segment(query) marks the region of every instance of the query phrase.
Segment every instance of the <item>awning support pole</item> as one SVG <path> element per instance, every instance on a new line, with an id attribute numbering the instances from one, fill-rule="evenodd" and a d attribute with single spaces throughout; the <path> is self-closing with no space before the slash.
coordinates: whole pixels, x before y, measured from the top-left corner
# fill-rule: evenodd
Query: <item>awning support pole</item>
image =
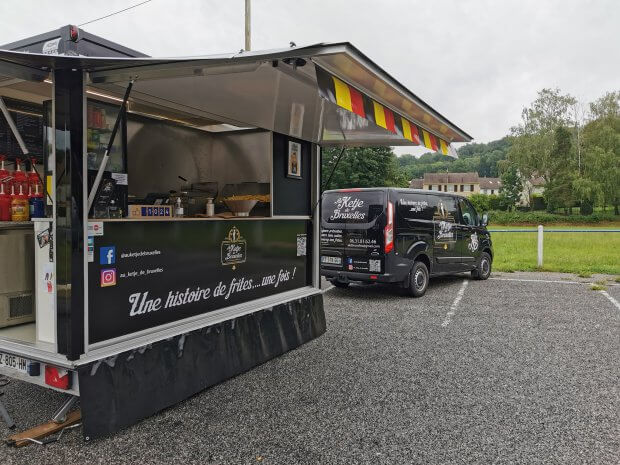
<path id="1" fill-rule="evenodd" d="M 341 159 L 346 151 L 346 146 L 343 145 L 340 153 L 333 167 L 325 185 L 326 186 L 320 186 L 320 190 L 317 201 L 312 210 L 312 217 L 316 209 L 320 203 L 322 199 L 323 193 L 328 188 L 331 181 L 333 175 Z"/>
<path id="2" fill-rule="evenodd" d="M 29 152 L 10 114 L 8 110 L 2 97 L 0 97 L 0 109 L 4 115 L 5 118 L 11 129 L 13 134 L 19 145 L 24 155 L 27 156 Z"/>
<path id="3" fill-rule="evenodd" d="M 117 117 L 105 152 L 93 184 L 88 196 L 88 205 L 87 211 L 90 211 L 91 208 L 105 169 L 109 160 L 109 154 L 112 148 L 119 125 L 124 113 L 131 90 L 135 80 L 131 80 L 125 92 L 121 106 Z"/>

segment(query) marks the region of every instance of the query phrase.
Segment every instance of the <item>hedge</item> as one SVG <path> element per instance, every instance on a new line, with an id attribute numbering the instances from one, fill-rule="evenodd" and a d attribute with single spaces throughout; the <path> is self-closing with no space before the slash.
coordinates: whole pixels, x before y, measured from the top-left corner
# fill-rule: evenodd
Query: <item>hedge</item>
<path id="1" fill-rule="evenodd" d="M 556 214 L 540 211 L 530 211 L 526 212 L 516 211 L 511 212 L 507 211 L 494 210 L 489 212 L 489 223 L 492 225 L 507 225 L 514 224 L 541 225 L 559 223 L 591 224 L 603 222 L 620 222 L 620 216 L 614 215 L 613 211 L 607 212 L 596 212 L 590 215 L 566 215 Z"/>

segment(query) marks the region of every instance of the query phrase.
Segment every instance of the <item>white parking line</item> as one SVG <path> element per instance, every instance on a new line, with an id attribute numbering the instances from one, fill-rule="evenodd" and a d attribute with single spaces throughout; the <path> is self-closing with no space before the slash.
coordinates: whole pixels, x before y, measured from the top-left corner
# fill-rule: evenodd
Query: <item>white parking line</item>
<path id="1" fill-rule="evenodd" d="M 620 303 L 613 297 L 603 290 L 601 290 L 600 293 L 604 295 L 619 311 L 620 309 Z"/>
<path id="2" fill-rule="evenodd" d="M 451 319 L 455 314 L 457 307 L 463 296 L 466 288 L 468 284 L 468 280 L 464 280 L 457 294 L 455 299 L 452 304 L 441 326 L 446 327 L 450 323 Z"/>

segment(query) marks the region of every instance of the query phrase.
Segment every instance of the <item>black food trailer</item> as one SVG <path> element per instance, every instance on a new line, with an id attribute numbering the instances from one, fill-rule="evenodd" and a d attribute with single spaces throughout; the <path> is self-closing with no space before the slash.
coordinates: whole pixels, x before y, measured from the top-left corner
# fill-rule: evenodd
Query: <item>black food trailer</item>
<path id="1" fill-rule="evenodd" d="M 451 142 L 471 140 L 469 136 L 406 89 L 349 43 L 321 44 L 260 52 L 244 52 L 192 58 L 152 58 L 71 27 L 4 46 L 0 53 L 0 153 L 10 162 L 18 158 L 32 159 L 31 169 L 45 189 L 45 213 L 27 221 L 0 221 L 0 373 L 71 395 L 55 417 L 62 418 L 79 397 L 85 439 L 112 433 L 211 386 L 320 336 L 326 329 L 319 273 L 320 146 L 423 145 L 449 155 Z"/>

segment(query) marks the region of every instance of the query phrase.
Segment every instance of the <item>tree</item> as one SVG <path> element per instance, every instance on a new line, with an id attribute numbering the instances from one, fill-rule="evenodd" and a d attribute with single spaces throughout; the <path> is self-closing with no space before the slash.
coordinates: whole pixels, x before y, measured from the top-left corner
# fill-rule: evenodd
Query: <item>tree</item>
<path id="1" fill-rule="evenodd" d="M 332 170 L 341 152 L 341 148 L 337 147 L 323 148 L 322 155 L 322 169 L 323 189 L 330 189 L 364 187 L 407 187 L 409 180 L 399 168 L 396 156 L 390 147 L 371 147 L 347 148 L 335 170 L 329 186 L 325 185 Z"/>
<path id="2" fill-rule="evenodd" d="M 544 194 L 548 210 L 552 211 L 558 208 L 564 208 L 566 212 L 575 204 L 575 198 L 573 188 L 573 184 L 578 178 L 572 147 L 571 134 L 569 130 L 563 126 L 559 126 L 554 130 L 553 137 L 553 144 L 548 157 L 546 173 L 548 178 Z"/>
<path id="3" fill-rule="evenodd" d="M 400 168 L 406 175 L 408 179 L 421 178 L 425 173 L 442 172 L 477 172 L 479 176 L 492 177 L 498 177 L 498 162 L 506 158 L 511 142 L 509 136 L 498 140 L 487 143 L 473 143 L 467 144 L 457 149 L 458 159 L 454 159 L 439 153 L 428 152 L 418 157 L 406 154 L 398 157 L 398 163 Z"/>
<path id="4" fill-rule="evenodd" d="M 568 94 L 561 94 L 560 89 L 542 89 L 538 94 L 537 98 L 530 106 L 523 109 L 521 125 L 511 128 L 513 142 L 508 157 L 517 167 L 523 177 L 529 179 L 536 174 L 544 177 L 546 181 L 550 182 L 550 157 L 554 142 L 554 131 L 559 127 L 572 126 L 571 113 L 572 107 L 576 104 L 576 100 Z"/>
<path id="5" fill-rule="evenodd" d="M 583 129 L 583 173 L 584 181 L 577 182 L 575 187 L 582 195 L 598 201 L 604 206 L 613 205 L 615 214 L 619 214 L 620 202 L 620 91 L 616 92 L 610 92 L 594 102 L 590 104 L 590 120 Z"/>
<path id="6" fill-rule="evenodd" d="M 620 117 L 620 91 L 613 92 L 607 92 L 606 94 L 590 104 L 590 119 L 593 120 Z"/>
<path id="7" fill-rule="evenodd" d="M 512 210 L 520 200 L 523 189 L 523 183 L 516 165 L 512 163 L 507 163 L 503 168 L 501 176 L 502 187 L 500 193 L 500 203 L 502 207 L 508 210 Z"/>

